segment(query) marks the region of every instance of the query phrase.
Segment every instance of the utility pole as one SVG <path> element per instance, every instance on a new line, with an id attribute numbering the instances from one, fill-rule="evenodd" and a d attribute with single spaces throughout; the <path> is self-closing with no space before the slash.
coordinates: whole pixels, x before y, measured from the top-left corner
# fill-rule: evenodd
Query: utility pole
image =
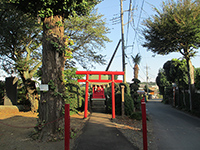
<path id="1" fill-rule="evenodd" d="M 120 4 L 121 10 L 120 12 L 121 16 L 120 14 L 121 18 L 121 33 L 122 47 L 122 70 L 124 71 L 123 82 L 126 83 L 126 75 L 125 60 L 125 53 L 124 38 L 124 31 L 123 16 L 123 0 L 120 0 Z"/>

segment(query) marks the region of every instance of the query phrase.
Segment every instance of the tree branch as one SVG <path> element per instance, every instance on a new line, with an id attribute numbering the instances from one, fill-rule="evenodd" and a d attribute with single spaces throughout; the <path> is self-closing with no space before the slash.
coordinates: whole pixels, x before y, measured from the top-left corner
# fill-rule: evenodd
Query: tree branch
<path id="1" fill-rule="evenodd" d="M 30 72 L 31 73 L 29 73 L 32 78 L 33 75 L 42 64 L 42 61 L 38 63 Z"/>

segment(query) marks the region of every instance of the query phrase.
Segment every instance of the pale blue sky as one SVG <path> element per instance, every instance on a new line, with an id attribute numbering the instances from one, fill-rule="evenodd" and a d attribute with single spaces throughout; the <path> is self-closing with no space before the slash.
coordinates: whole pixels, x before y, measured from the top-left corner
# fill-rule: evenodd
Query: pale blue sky
<path id="1" fill-rule="evenodd" d="M 142 81 L 146 81 L 146 64 L 148 67 L 148 72 L 149 80 L 154 82 L 160 68 L 162 68 L 164 63 L 169 60 L 173 58 L 179 58 L 183 56 L 178 53 L 174 53 L 165 56 L 157 55 L 154 57 L 152 57 L 153 53 L 144 49 L 141 45 L 144 41 L 141 33 L 141 29 L 143 28 L 142 24 L 143 20 L 149 17 L 155 13 L 152 8 L 153 5 L 157 8 L 161 8 L 162 0 L 145 0 L 143 3 L 143 0 L 132 0 L 132 6 L 134 6 L 133 16 L 134 24 L 133 22 L 129 24 L 129 30 L 127 25 L 125 25 L 124 28 L 125 46 L 129 46 L 133 45 L 133 47 L 126 48 L 126 53 L 128 58 L 126 58 L 126 74 L 127 82 L 130 82 L 133 77 L 133 68 L 132 70 L 133 65 L 131 55 L 135 56 L 138 52 L 143 57 L 140 64 L 139 79 Z M 106 20 L 107 26 L 111 29 L 111 33 L 107 35 L 113 42 L 106 44 L 106 48 L 102 50 L 101 54 L 107 55 L 106 59 L 108 63 L 110 59 L 121 36 L 121 29 L 120 18 L 116 25 L 111 19 L 120 16 L 120 0 L 105 0 L 97 5 L 98 13 L 103 14 Z M 122 71 L 122 55 L 121 44 L 109 70 L 110 71 Z M 199 53 L 197 56 L 191 60 L 195 68 L 200 67 L 199 58 Z M 124 11 L 129 9 L 130 0 L 125 0 L 123 3 L 123 9 Z M 107 66 L 101 66 L 97 65 L 95 70 L 101 71 L 105 70 Z M 128 19 L 128 12 L 124 12 L 124 24 L 126 24 Z M 127 36 L 127 30 L 129 31 Z M 142 12 L 141 10 L 142 7 Z"/>

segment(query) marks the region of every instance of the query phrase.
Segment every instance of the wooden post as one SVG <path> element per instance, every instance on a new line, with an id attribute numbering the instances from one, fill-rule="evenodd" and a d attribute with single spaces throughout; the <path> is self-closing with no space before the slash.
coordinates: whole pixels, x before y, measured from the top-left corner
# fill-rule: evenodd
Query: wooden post
<path id="1" fill-rule="evenodd" d="M 121 85 L 121 93 L 122 97 L 121 108 L 122 116 L 123 118 L 125 114 L 124 107 L 124 90 L 125 86 L 123 85 Z"/>
<path id="2" fill-rule="evenodd" d="M 65 150 L 70 150 L 70 105 L 69 104 L 65 104 Z"/>

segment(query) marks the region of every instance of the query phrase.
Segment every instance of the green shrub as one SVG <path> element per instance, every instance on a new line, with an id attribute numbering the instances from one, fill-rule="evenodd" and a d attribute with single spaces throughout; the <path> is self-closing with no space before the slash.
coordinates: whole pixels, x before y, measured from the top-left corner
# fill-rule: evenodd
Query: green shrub
<path id="1" fill-rule="evenodd" d="M 119 88 L 120 86 L 120 92 L 121 90 L 121 85 L 124 85 L 125 86 L 124 91 L 124 92 L 130 96 L 130 87 L 128 83 L 120 83 Z"/>
<path id="2" fill-rule="evenodd" d="M 125 115 L 130 116 L 133 112 L 133 110 L 134 106 L 133 101 L 131 97 L 130 95 L 129 97 L 129 95 L 125 93 L 124 96 L 125 101 L 124 103 Z M 117 93 L 115 96 L 115 111 L 116 115 L 121 115 L 121 100 L 122 102 L 121 97 L 121 93 Z M 111 96 L 108 100 L 108 112 L 111 113 L 112 113 L 112 98 Z"/>
<path id="3" fill-rule="evenodd" d="M 133 112 L 130 116 L 129 118 L 137 120 L 140 120 L 138 121 L 142 120 L 142 112 L 140 111 L 136 111 L 138 112 Z M 147 114 L 146 116 L 146 120 L 149 120 L 149 118 Z"/>
<path id="4" fill-rule="evenodd" d="M 142 120 L 142 115 L 141 111 L 137 112 L 133 112 L 130 116 L 131 119 Z"/>

